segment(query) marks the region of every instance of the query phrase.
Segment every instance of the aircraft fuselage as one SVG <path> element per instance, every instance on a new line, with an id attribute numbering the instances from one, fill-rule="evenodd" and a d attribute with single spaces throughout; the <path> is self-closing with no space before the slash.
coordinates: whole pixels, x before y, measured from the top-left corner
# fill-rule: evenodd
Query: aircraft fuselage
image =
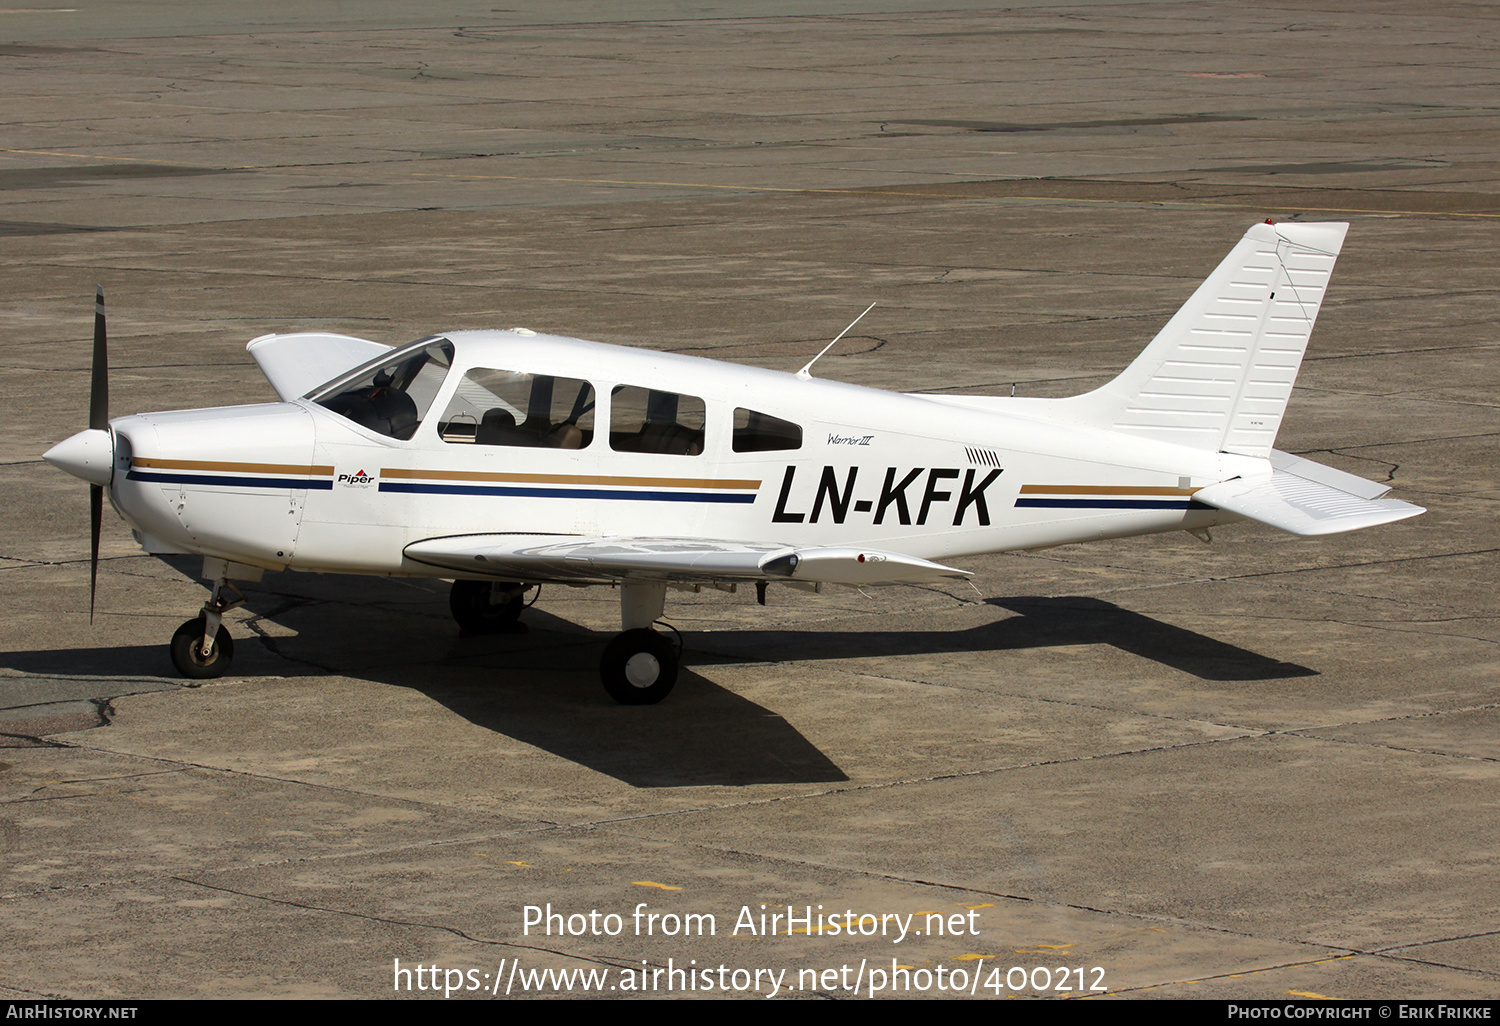
<path id="1" fill-rule="evenodd" d="M 514 332 L 458 332 L 453 363 L 409 439 L 391 437 L 305 398 L 283 403 L 130 416 L 112 422 L 117 441 L 112 500 L 150 551 L 195 552 L 261 568 L 454 576 L 403 557 L 407 544 L 437 535 L 508 533 L 772 541 L 787 545 L 877 545 L 932 559 L 1211 526 L 1239 518 L 1192 501 L 1193 490 L 1230 478 L 1257 461 L 1016 414 L 964 408 L 934 397 L 896 393 L 687 357 Z M 592 388 L 591 436 L 577 448 L 493 443 L 452 414 L 459 391 L 482 369 L 542 375 Z M 611 403 L 631 388 L 701 401 L 694 442 L 678 451 L 638 451 L 637 436 L 603 429 L 621 419 Z M 783 447 L 741 452 L 746 412 L 796 429 L 798 437 L 750 443 Z"/>

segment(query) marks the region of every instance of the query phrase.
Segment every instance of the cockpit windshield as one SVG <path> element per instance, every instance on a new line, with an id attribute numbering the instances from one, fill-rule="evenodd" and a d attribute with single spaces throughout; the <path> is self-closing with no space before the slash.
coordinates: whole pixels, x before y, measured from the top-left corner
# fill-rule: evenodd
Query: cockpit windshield
<path id="1" fill-rule="evenodd" d="M 411 439 L 426 415 L 451 367 L 454 349 L 451 342 L 443 338 L 428 338 L 383 356 L 309 393 L 308 398 L 370 430 L 400 440 Z"/>

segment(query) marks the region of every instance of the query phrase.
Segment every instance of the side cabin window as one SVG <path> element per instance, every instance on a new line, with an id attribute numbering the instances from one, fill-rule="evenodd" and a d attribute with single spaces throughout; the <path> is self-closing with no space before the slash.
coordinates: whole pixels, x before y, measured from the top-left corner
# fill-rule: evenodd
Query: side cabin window
<path id="1" fill-rule="evenodd" d="M 580 449 L 590 445 L 594 432 L 595 392 L 590 382 L 570 378 L 494 369 L 472 369 L 461 380 L 439 423 L 439 435 L 447 442 L 486 445 Z"/>
<path id="2" fill-rule="evenodd" d="M 705 404 L 701 398 L 637 386 L 619 385 L 611 392 L 610 429 L 610 446 L 614 451 L 696 456 L 704 451 Z"/>
<path id="3" fill-rule="evenodd" d="M 734 452 L 758 452 L 801 449 L 803 429 L 798 425 L 764 413 L 737 407 L 734 412 L 734 424 L 732 438 L 732 448 Z"/>
<path id="4" fill-rule="evenodd" d="M 395 439 L 410 440 L 425 417 L 451 367 L 454 349 L 447 339 L 434 339 L 419 348 L 410 347 L 392 354 L 391 358 L 377 365 L 367 365 L 352 377 L 336 383 L 314 397 L 314 401 L 368 429 Z"/>

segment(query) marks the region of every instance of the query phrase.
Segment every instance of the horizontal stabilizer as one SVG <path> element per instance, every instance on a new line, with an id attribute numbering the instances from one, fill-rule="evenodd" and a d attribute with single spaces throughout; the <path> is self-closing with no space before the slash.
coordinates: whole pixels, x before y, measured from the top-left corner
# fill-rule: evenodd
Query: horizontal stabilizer
<path id="1" fill-rule="evenodd" d="M 1425 508 L 1399 500 L 1368 497 L 1359 493 L 1375 489 L 1378 495 L 1387 490 L 1383 486 L 1280 452 L 1276 455 L 1296 461 L 1295 470 L 1274 469 L 1270 478 L 1251 481 L 1237 479 L 1197 490 L 1192 497 L 1199 502 L 1302 536 L 1332 535 L 1401 520 L 1424 513 Z M 1360 483 L 1350 488 L 1338 487 L 1344 477 Z M 1313 478 L 1314 467 L 1320 479 Z"/>
<path id="2" fill-rule="evenodd" d="M 1390 492 L 1391 486 L 1360 477 L 1278 450 L 1272 449 L 1269 460 L 1274 469 L 1288 472 L 1294 476 L 1317 482 L 1365 499 L 1378 499 Z"/>
<path id="3" fill-rule="evenodd" d="M 279 397 L 286 402 L 304 396 L 320 385 L 391 350 L 393 347 L 349 336 L 335 334 L 310 332 L 260 336 L 246 345 L 248 350 Z"/>
<path id="4" fill-rule="evenodd" d="M 404 554 L 412 560 L 467 575 L 531 581 L 597 582 L 632 580 L 659 580 L 683 582 L 738 581 L 795 581 L 860 585 L 926 582 L 968 576 L 966 572 L 902 554 L 860 548 L 792 548 L 780 545 L 689 539 L 601 538 L 549 535 L 485 534 L 430 539 L 408 545 Z"/>

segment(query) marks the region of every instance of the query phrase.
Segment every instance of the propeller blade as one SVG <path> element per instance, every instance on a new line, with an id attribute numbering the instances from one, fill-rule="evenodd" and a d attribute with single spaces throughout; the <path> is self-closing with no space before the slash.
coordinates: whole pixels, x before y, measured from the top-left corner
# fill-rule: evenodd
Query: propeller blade
<path id="1" fill-rule="evenodd" d="M 98 285 L 96 292 L 89 420 L 89 429 L 109 431 L 108 370 L 106 319 L 102 285 Z M 90 567 L 90 622 L 93 622 L 97 589 L 97 577 L 102 516 L 103 490 L 102 485 L 90 484 L 90 518 L 91 540 Z"/>
<path id="2" fill-rule="evenodd" d="M 90 565 L 90 622 L 93 623 L 96 596 L 101 528 L 103 494 L 104 488 L 99 485 L 90 485 L 91 554 Z"/>
<path id="3" fill-rule="evenodd" d="M 108 430 L 108 368 L 105 309 L 103 289 L 99 285 L 96 294 L 90 405 L 89 428 L 94 429 Z"/>

